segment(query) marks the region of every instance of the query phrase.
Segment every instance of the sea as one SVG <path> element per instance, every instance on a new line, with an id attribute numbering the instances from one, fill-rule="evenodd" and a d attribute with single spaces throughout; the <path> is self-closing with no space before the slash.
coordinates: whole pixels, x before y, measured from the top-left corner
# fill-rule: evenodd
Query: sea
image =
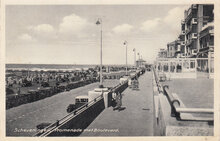
<path id="1" fill-rule="evenodd" d="M 85 70 L 90 68 L 94 68 L 99 65 L 91 64 L 6 64 L 6 70 L 28 70 L 26 69 L 35 71 L 38 70 Z M 121 67 L 125 65 L 104 65 L 107 66 L 116 66 Z"/>

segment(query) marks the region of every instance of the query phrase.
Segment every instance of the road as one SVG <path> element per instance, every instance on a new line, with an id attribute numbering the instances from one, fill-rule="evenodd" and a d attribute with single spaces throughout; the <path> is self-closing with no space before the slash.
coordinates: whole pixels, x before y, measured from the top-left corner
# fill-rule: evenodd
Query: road
<path id="1" fill-rule="evenodd" d="M 87 128 L 80 136 L 153 136 L 153 97 L 152 78 L 152 74 L 151 72 L 147 72 L 139 78 L 139 86 L 140 90 L 138 91 L 132 90 L 128 88 L 122 93 L 123 97 L 122 98 L 122 103 L 124 110 L 120 111 L 116 110 L 114 111 L 112 107 L 110 107 L 104 110 Z"/>
<path id="2" fill-rule="evenodd" d="M 66 108 L 70 103 L 74 103 L 74 98 L 79 95 L 87 95 L 89 90 L 93 90 L 93 89 L 98 87 L 99 83 L 93 83 L 88 85 L 74 89 L 68 92 L 59 93 L 59 94 L 31 103 L 26 104 L 6 110 L 6 136 L 31 136 L 36 133 L 36 125 L 37 125 L 44 122 L 49 123 L 55 122 L 56 120 L 60 119 L 66 115 L 67 114 L 66 109 Z M 104 86 L 109 87 L 116 86 L 119 82 L 119 80 L 105 80 L 104 82 Z"/>

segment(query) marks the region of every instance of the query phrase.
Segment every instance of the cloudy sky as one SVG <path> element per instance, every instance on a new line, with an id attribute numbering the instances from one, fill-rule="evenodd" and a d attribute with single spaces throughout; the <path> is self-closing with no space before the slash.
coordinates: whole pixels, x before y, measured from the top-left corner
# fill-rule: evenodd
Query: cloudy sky
<path id="1" fill-rule="evenodd" d="M 133 48 L 135 48 L 147 62 L 151 62 L 156 58 L 159 48 L 166 48 L 166 44 L 176 39 L 180 31 L 180 23 L 183 18 L 184 12 L 189 6 L 187 5 L 73 5 L 69 6 L 63 5 L 53 5 L 48 6 L 44 5 L 34 6 L 6 6 L 6 62 L 9 63 L 56 64 L 98 64 L 100 61 L 100 27 L 95 24 L 98 18 L 102 18 L 103 34 L 103 64 L 125 64 L 125 48 L 122 43 L 126 40 L 128 43 L 128 63 L 131 64 L 134 62 L 134 57 Z"/>

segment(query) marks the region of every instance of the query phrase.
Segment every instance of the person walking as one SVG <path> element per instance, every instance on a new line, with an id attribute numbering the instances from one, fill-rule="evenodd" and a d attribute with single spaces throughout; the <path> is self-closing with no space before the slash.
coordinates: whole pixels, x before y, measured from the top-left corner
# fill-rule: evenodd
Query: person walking
<path id="1" fill-rule="evenodd" d="M 119 91 L 118 95 L 118 99 L 116 100 L 118 100 L 117 105 L 117 109 L 120 111 L 122 104 L 122 95 Z"/>
<path id="2" fill-rule="evenodd" d="M 117 104 L 116 103 L 117 95 L 114 91 L 112 94 L 112 103 L 113 111 L 115 109 Z"/>

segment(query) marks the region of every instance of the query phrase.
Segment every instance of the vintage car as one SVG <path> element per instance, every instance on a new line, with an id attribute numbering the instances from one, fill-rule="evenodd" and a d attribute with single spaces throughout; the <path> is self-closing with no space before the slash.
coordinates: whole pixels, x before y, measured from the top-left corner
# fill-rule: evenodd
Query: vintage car
<path id="1" fill-rule="evenodd" d="M 88 96 L 86 95 L 80 95 L 82 96 L 77 96 L 75 99 L 75 104 L 69 104 L 69 106 L 67 108 L 67 112 L 69 113 L 80 107 L 85 104 L 88 103 Z"/>

